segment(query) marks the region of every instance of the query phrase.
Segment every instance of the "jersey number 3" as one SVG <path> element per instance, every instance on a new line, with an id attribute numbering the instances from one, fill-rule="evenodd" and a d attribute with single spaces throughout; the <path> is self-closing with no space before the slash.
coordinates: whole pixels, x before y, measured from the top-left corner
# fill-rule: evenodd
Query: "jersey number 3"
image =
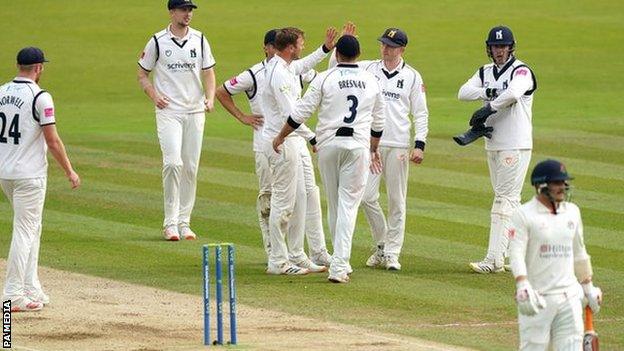
<path id="1" fill-rule="evenodd" d="M 352 104 L 349 110 L 351 112 L 350 116 L 345 117 L 343 121 L 346 123 L 351 123 L 355 120 L 357 113 L 357 109 L 359 102 L 356 96 L 352 95 L 348 95 L 347 97 L 347 101 L 350 101 Z"/>
<path id="2" fill-rule="evenodd" d="M 13 118 L 8 129 L 8 137 L 13 139 L 13 144 L 18 145 L 19 143 L 19 138 L 21 137 L 21 133 L 19 131 L 19 114 L 15 114 L 14 118 Z M 5 132 L 7 124 L 7 118 L 4 113 L 0 112 L 0 143 L 7 143 L 8 141 L 7 137 L 5 137 Z"/>

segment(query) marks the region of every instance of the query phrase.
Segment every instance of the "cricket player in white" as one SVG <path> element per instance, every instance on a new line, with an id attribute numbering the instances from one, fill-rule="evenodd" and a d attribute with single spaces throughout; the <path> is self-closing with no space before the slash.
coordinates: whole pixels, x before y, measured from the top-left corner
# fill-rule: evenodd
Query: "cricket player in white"
<path id="1" fill-rule="evenodd" d="M 371 228 L 372 235 L 376 245 L 376 250 L 365 263 L 370 267 L 383 267 L 389 270 L 401 270 L 399 256 L 404 242 L 409 161 L 419 164 L 423 161 L 426 139 L 428 132 L 428 111 L 426 101 L 425 87 L 421 75 L 413 68 L 404 62 L 402 56 L 408 41 L 406 33 L 397 28 L 388 28 L 378 40 L 381 42 L 381 60 L 367 61 L 359 61 L 358 65 L 374 75 L 378 80 L 386 104 L 385 111 L 386 119 L 383 137 L 380 142 L 380 150 L 383 169 L 381 174 L 370 174 L 362 202 L 362 206 Z M 386 219 L 379 203 L 379 189 L 382 176 L 385 181 L 388 199 L 388 219 Z M 410 114 L 412 115 L 414 128 L 414 139 L 411 141 L 411 127 Z M 344 29 L 348 33 L 356 31 L 354 27 Z"/>
<path id="2" fill-rule="evenodd" d="M 532 172 L 531 181 L 537 193 L 533 199 L 519 207 L 513 215 L 509 231 L 510 244 L 509 245 L 511 268 L 516 281 L 520 343 L 519 349 L 529 351 L 547 350 L 550 343 L 555 351 L 582 351 L 583 332 L 582 311 L 583 294 L 594 314 L 599 311 L 603 292 L 592 284 L 592 266 L 584 244 L 583 227 L 579 208 L 574 204 L 566 201 L 566 196 L 569 186 L 566 182 L 571 178 L 563 164 L 555 160 L 546 160 L 537 164 Z"/>
<path id="3" fill-rule="evenodd" d="M 217 88 L 216 97 L 228 112 L 242 123 L 254 127 L 253 142 L 253 150 L 255 154 L 256 175 L 259 181 L 259 192 L 257 202 L 258 217 L 262 235 L 264 248 L 268 258 L 270 253 L 269 222 L 271 191 L 271 174 L 262 136 L 262 127 L 263 121 L 260 97 L 265 84 L 266 66 L 276 51 L 274 46 L 277 29 L 266 32 L 264 40 L 264 48 L 266 59 L 230 79 Z M 306 199 L 296 199 L 306 203 L 305 209 L 306 213 L 305 232 L 308 240 L 309 256 L 313 263 L 323 266 L 329 266 L 330 257 L 327 251 L 322 224 L 320 198 L 319 190 L 315 180 L 313 164 L 308 150 L 304 143 L 301 155 L 301 167 L 304 173 Z M 290 66 L 294 73 L 299 75 L 300 84 L 311 82 L 317 75 L 316 71 L 311 69 L 328 55 L 322 47 L 300 60 L 293 61 Z M 232 96 L 245 92 L 249 102 L 251 114 L 245 114 L 237 107 Z M 303 193 L 298 191 L 299 197 Z"/>
<path id="4" fill-rule="evenodd" d="M 297 61 L 303 49 L 304 41 L 303 32 L 296 28 L 283 28 L 278 31 L 275 41 L 276 55 L 267 63 L 265 84 L 261 96 L 261 107 L 265 120 L 262 136 L 266 143 L 266 153 L 271 171 L 272 185 L 271 207 L 269 218 L 269 227 L 271 247 L 267 273 L 297 275 L 325 271 L 326 267 L 316 265 L 308 258 L 303 249 L 305 201 L 296 201 L 297 198 L 305 200 L 305 181 L 301 161 L 301 155 L 308 152 L 305 148 L 306 140 L 315 145 L 314 133 L 304 126 L 298 129 L 297 134 L 287 138 L 282 154 L 275 153 L 271 146 L 272 139 L 278 134 L 286 120 L 291 115 L 297 100 L 300 99 L 302 90 L 299 78 L 292 67 L 292 63 Z M 326 41 L 323 47 L 325 54 L 333 49 L 336 32 L 335 28 L 328 28 L 326 35 Z M 284 239 L 288 234 L 288 248 Z"/>
<path id="5" fill-rule="evenodd" d="M 205 111 L 210 112 L 214 109 L 215 79 L 214 67 L 215 62 L 208 42 L 202 33 L 189 27 L 195 5 L 189 0 L 169 0 L 168 5 L 171 22 L 167 28 L 155 34 L 148 42 L 138 62 L 138 80 L 145 93 L 155 103 L 157 131 L 163 157 L 164 221 L 163 235 L 166 240 L 195 239 L 197 235 L 190 229 L 191 213 L 195 202 L 197 179 L 205 119 Z M 155 72 L 153 86 L 148 77 L 151 71 Z"/>
<path id="6" fill-rule="evenodd" d="M 384 125 L 384 101 L 381 95 L 381 90 L 374 75 L 358 67 L 355 61 L 360 53 L 359 43 L 353 35 L 343 35 L 336 44 L 338 66 L 322 73 L 313 81 L 303 99 L 298 102 L 292 115 L 273 142 L 273 150 L 279 154 L 280 147 L 290 133 L 299 127 L 319 108 L 317 132 L 319 167 L 327 195 L 328 209 L 328 219 L 334 251 L 329 272 L 329 280 L 338 283 L 345 283 L 349 281 L 350 266 L 349 261 L 358 207 L 364 193 L 370 162 L 369 152 L 373 153 L 374 169 L 381 171 L 381 160 L 377 149 Z"/>
<path id="7" fill-rule="evenodd" d="M 458 98 L 465 101 L 483 100 L 485 106 L 474 113 L 470 124 L 474 126 L 493 127 L 492 137 L 485 140 L 485 146 L 491 182 L 494 192 L 494 199 L 491 211 L 491 223 L 488 250 L 485 259 L 480 262 L 470 263 L 470 268 L 479 273 L 494 273 L 504 271 L 504 258 L 507 249 L 508 239 L 506 235 L 512 213 L 519 206 L 522 187 L 530 161 L 532 145 L 532 114 L 533 94 L 537 87 L 535 77 L 529 67 L 513 55 L 515 42 L 511 30 L 503 26 L 497 26 L 490 31 L 486 43 L 487 51 L 493 62 L 482 67 L 459 89 Z"/>
<path id="8" fill-rule="evenodd" d="M 11 245 L 7 261 L 7 270 L 2 301 L 11 300 L 11 312 L 41 310 L 45 304 L 49 304 L 49 298 L 44 292 L 37 273 L 42 225 L 42 215 L 46 190 L 47 176 L 47 159 L 46 154 L 48 149 L 62 168 L 74 189 L 80 187 L 80 178 L 74 170 L 67 156 L 64 145 L 56 130 L 54 105 L 51 95 L 39 87 L 38 83 L 44 68 L 43 63 L 47 62 L 42 51 L 38 48 L 28 47 L 18 52 L 17 61 L 19 71 L 17 77 L 12 81 L 0 86 L 0 185 L 13 209 L 13 229 Z"/>

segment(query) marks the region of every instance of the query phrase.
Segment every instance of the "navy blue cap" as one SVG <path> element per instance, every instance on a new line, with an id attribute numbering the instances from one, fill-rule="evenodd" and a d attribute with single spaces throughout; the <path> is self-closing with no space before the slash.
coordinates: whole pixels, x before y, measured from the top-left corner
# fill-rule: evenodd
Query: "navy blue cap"
<path id="1" fill-rule="evenodd" d="M 354 58 L 360 55 L 360 47 L 359 42 L 356 37 L 349 35 L 344 35 L 339 38 L 336 44 L 336 51 L 343 56 L 347 58 Z"/>
<path id="2" fill-rule="evenodd" d="M 394 47 L 404 47 L 408 44 L 408 39 L 406 33 L 400 29 L 396 28 L 389 28 L 385 30 L 382 36 L 378 38 L 379 41 L 389 46 Z"/>
<path id="3" fill-rule="evenodd" d="M 190 0 L 168 0 L 168 9 L 171 10 L 173 9 L 186 7 L 197 8 L 197 6 Z"/>
<path id="4" fill-rule="evenodd" d="M 271 29 L 265 34 L 264 39 L 264 45 L 270 44 L 274 44 L 278 30 L 276 29 Z"/>
<path id="5" fill-rule="evenodd" d="M 28 65 L 46 62 L 49 61 L 45 59 L 43 51 L 41 49 L 34 47 L 27 47 L 20 50 L 17 55 L 17 64 L 22 65 Z"/>

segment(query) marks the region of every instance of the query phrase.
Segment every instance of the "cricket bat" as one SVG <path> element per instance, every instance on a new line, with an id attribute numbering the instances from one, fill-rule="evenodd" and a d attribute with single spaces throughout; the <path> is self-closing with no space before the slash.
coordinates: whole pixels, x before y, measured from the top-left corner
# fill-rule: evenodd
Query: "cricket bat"
<path id="1" fill-rule="evenodd" d="M 593 316 L 591 308 L 587 305 L 585 309 L 585 313 L 584 324 L 585 332 L 583 340 L 583 351 L 599 351 L 599 345 L 598 334 L 594 331 L 593 322 Z"/>

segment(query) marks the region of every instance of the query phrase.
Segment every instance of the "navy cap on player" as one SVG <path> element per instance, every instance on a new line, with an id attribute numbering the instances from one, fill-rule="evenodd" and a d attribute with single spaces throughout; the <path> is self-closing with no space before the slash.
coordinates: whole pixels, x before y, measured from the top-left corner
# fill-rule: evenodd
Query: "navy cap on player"
<path id="1" fill-rule="evenodd" d="M 197 8 L 197 6 L 190 0 L 168 0 L 168 8 L 169 10 L 173 9 L 186 7 Z"/>
<path id="2" fill-rule="evenodd" d="M 49 62 L 45 59 L 43 51 L 41 49 L 34 47 L 27 47 L 20 50 L 17 55 L 17 64 L 22 65 L 29 65 L 38 63 Z"/>
<path id="3" fill-rule="evenodd" d="M 349 35 L 344 35 L 339 38 L 336 44 L 336 51 L 341 55 L 347 58 L 354 58 L 360 55 L 360 47 L 359 42 L 356 37 Z"/>
<path id="4" fill-rule="evenodd" d="M 382 36 L 378 38 L 379 41 L 389 46 L 394 47 L 405 47 L 409 41 L 405 32 L 397 28 L 389 28 L 385 30 Z"/>
<path id="5" fill-rule="evenodd" d="M 264 45 L 270 44 L 274 44 L 278 30 L 276 29 L 271 29 L 265 34 L 264 39 Z"/>

